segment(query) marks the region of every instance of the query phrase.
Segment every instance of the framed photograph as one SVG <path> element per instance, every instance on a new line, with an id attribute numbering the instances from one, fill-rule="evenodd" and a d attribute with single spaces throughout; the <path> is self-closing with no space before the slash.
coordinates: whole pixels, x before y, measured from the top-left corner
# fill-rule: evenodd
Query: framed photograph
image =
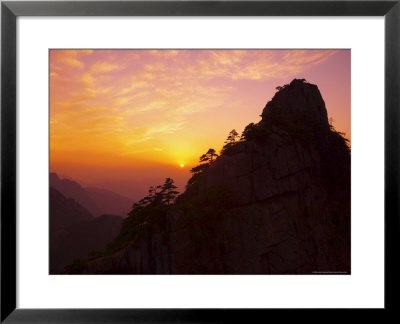
<path id="1" fill-rule="evenodd" d="M 377 318 L 396 310 L 394 292 L 399 288 L 395 264 L 399 241 L 399 217 L 398 198 L 400 7 L 399 1 L 128 1 L 124 2 L 4 1 L 1 7 L 2 41 L 1 150 L 2 154 L 1 241 L 1 321 L 10 322 L 234 322 L 252 321 L 274 310 L 303 310 L 302 315 L 318 309 L 375 309 Z"/>

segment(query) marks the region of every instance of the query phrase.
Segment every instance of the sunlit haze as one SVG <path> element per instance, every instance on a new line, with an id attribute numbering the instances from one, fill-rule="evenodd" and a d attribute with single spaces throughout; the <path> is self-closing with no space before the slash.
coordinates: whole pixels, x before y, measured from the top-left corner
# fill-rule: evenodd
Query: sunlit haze
<path id="1" fill-rule="evenodd" d="M 276 87 L 289 83 L 295 78 L 303 78 L 319 87 L 327 108 L 328 116 L 336 129 L 350 139 L 350 50 L 50 50 L 50 171 L 75 180 L 85 186 L 93 186 L 108 189 L 130 198 L 139 199 L 146 194 L 149 186 L 161 184 L 168 177 L 173 178 L 182 193 L 190 174 L 189 170 L 198 164 L 199 157 L 212 147 L 219 153 L 229 132 L 234 128 L 240 135 L 246 124 L 259 122 L 261 112 L 265 105 L 274 95 Z"/>

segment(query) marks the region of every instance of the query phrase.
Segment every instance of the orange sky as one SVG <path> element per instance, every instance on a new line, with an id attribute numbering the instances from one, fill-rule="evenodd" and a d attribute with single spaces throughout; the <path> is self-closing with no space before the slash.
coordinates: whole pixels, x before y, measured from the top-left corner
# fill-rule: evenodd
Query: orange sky
<path id="1" fill-rule="evenodd" d="M 337 130 L 343 131 L 350 140 L 350 50 L 50 50 L 50 171 L 76 180 L 85 186 L 96 186 L 108 189 L 135 199 L 140 198 L 147 193 L 148 186 L 161 184 L 166 177 L 172 177 L 182 189 L 190 176 L 189 169 L 197 164 L 199 156 L 211 148 L 220 150 L 230 130 L 234 128 L 240 133 L 249 122 L 258 122 L 263 108 L 275 93 L 275 86 L 287 84 L 294 78 L 304 78 L 318 86 L 326 103 L 328 114 Z"/>

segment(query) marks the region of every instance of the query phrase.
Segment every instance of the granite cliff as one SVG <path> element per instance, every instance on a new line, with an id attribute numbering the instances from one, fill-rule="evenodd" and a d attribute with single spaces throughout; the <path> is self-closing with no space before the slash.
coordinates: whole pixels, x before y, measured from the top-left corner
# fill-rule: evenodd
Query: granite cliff
<path id="1" fill-rule="evenodd" d="M 127 244 L 101 257 L 88 261 L 82 269 L 82 273 L 179 274 L 277 274 L 350 273 L 350 149 L 342 134 L 335 131 L 328 121 L 328 116 L 324 101 L 316 85 L 295 78 L 290 84 L 277 88 L 277 92 L 263 109 L 261 122 L 247 126 L 240 141 L 228 147 L 187 189 L 158 221 L 153 224 L 139 224 L 142 229 L 129 239 Z"/>

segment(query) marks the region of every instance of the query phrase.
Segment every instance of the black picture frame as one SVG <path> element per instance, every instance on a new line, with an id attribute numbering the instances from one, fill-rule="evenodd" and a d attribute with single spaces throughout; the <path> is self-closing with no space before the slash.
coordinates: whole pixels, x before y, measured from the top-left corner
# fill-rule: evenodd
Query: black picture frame
<path id="1" fill-rule="evenodd" d="M 5 1 L 1 3 L 1 322 L 12 323 L 87 323 L 91 322 L 112 323 L 175 322 L 245 322 L 266 321 L 271 314 L 286 317 L 282 312 L 289 310 L 254 309 L 88 309 L 16 309 L 16 303 L 16 133 L 16 34 L 16 19 L 20 16 L 384 16 L 385 22 L 385 263 L 385 308 L 374 310 L 344 310 L 381 321 L 382 317 L 396 311 L 398 305 L 399 273 L 398 263 L 400 222 L 399 217 L 399 163 L 400 147 L 399 143 L 400 115 L 400 0 L 393 1 L 130 1 L 126 2 L 112 1 L 71 2 L 57 1 Z M 298 318 L 310 320 L 310 316 L 339 318 L 337 310 L 298 310 L 293 310 Z"/>

